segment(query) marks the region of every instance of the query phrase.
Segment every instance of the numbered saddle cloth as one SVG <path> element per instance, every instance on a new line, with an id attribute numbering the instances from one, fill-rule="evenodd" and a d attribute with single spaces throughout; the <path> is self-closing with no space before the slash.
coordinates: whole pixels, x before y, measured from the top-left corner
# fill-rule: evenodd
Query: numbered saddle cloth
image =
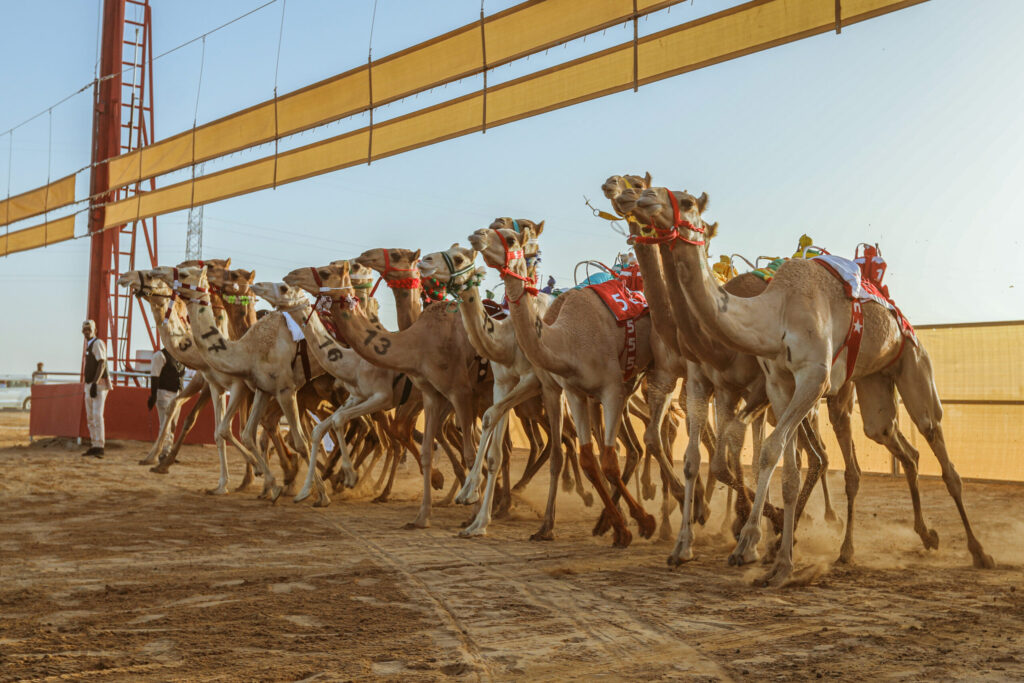
<path id="1" fill-rule="evenodd" d="M 593 284 L 586 287 L 598 295 L 615 317 L 618 324 L 622 327 L 628 321 L 635 320 L 648 312 L 648 305 L 644 293 L 628 289 L 621 280 L 610 279 L 604 282 Z"/>
<path id="2" fill-rule="evenodd" d="M 621 280 L 613 279 L 586 287 L 598 295 L 614 316 L 618 325 L 625 328 L 624 347 L 619 357 L 621 362 L 624 359 L 623 382 L 630 382 L 637 376 L 637 353 L 636 320 L 649 312 L 644 293 L 627 289 Z"/>
<path id="3" fill-rule="evenodd" d="M 847 381 L 852 374 L 858 352 L 863 331 L 863 318 L 862 303 L 873 301 L 887 308 L 893 315 L 899 325 L 902 336 L 902 344 L 909 340 L 916 347 L 919 343 L 912 326 L 892 300 L 884 296 L 871 281 L 863 279 L 859 266 L 852 261 L 833 255 L 822 255 L 810 259 L 826 269 L 842 283 L 848 299 L 852 301 L 851 326 L 846 338 L 833 356 L 833 364 L 844 349 L 849 349 L 847 360 Z"/>

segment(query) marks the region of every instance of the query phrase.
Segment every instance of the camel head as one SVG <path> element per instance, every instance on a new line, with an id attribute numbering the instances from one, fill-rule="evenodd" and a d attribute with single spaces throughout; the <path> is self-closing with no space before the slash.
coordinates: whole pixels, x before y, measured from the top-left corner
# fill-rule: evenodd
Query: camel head
<path id="1" fill-rule="evenodd" d="M 178 268 L 189 267 L 199 267 L 204 266 L 213 267 L 230 268 L 231 262 L 231 258 L 225 259 L 208 259 L 204 260 L 200 259 L 192 259 L 183 261 L 176 265 Z"/>
<path id="2" fill-rule="evenodd" d="M 375 278 L 375 271 L 370 267 L 353 259 L 348 261 L 350 269 L 350 277 L 353 286 L 356 290 L 363 291 L 369 290 L 373 286 L 373 282 Z M 332 265 L 337 262 L 336 260 Z"/>
<path id="3" fill-rule="evenodd" d="M 258 282 L 251 285 L 252 292 L 279 310 L 293 308 L 305 305 L 309 303 L 305 290 L 280 282 Z"/>
<path id="4" fill-rule="evenodd" d="M 333 299 L 354 299 L 354 291 L 350 275 L 350 262 L 346 260 L 337 260 L 325 266 L 315 267 L 305 267 L 293 270 L 283 278 L 284 283 L 294 288 L 302 289 L 317 298 L 326 297 Z"/>
<path id="5" fill-rule="evenodd" d="M 420 250 L 375 248 L 365 252 L 353 260 L 356 264 L 377 271 L 390 286 L 405 280 L 419 279 L 419 273 L 415 265 L 420 257 Z"/>
<path id="6" fill-rule="evenodd" d="M 234 295 L 244 295 L 248 294 L 255 279 L 255 271 L 246 270 L 241 268 L 235 269 L 207 264 L 207 278 L 214 291 L 221 294 Z"/>
<path id="7" fill-rule="evenodd" d="M 489 228 L 493 230 L 504 229 L 511 230 L 520 235 L 520 239 L 526 260 L 528 274 L 532 277 L 536 277 L 536 272 L 540 262 L 540 251 L 538 238 L 544 231 L 544 221 L 537 222 L 527 219 L 514 219 L 507 217 L 500 217 L 491 222 Z"/>
<path id="8" fill-rule="evenodd" d="M 196 266 L 189 266 L 181 268 L 163 266 L 149 271 L 155 277 L 174 289 L 184 300 L 196 300 L 203 301 L 207 298 L 209 287 L 207 276 L 207 266 L 200 267 Z"/>
<path id="9" fill-rule="evenodd" d="M 491 267 L 499 269 L 508 268 L 513 268 L 513 264 L 522 263 L 517 267 L 525 270 L 525 258 L 519 256 L 508 258 L 512 252 L 522 253 L 523 249 L 522 241 L 522 235 L 510 229 L 501 228 L 497 229 L 488 228 L 477 230 L 467 238 L 475 251 L 480 252 L 486 264 Z"/>
<path id="10" fill-rule="evenodd" d="M 153 275 L 152 271 L 134 270 L 122 274 L 117 281 L 118 286 L 129 288 L 129 294 L 151 301 L 151 297 L 169 297 L 173 294 L 170 286 Z"/>
<path id="11" fill-rule="evenodd" d="M 718 223 L 708 224 L 701 218 L 708 205 L 709 197 L 705 192 L 698 198 L 686 191 L 680 192 L 671 191 L 663 187 L 655 187 L 644 190 L 635 204 L 631 213 L 644 225 L 651 226 L 662 236 L 678 230 L 679 239 L 693 243 L 703 244 L 713 238 L 717 232 Z M 675 215 L 675 206 L 678 206 L 678 220 Z"/>
<path id="12" fill-rule="evenodd" d="M 435 291 L 443 289 L 454 294 L 467 287 L 478 285 L 486 272 L 485 268 L 475 269 L 474 264 L 476 252 L 473 248 L 463 248 L 456 242 L 448 250 L 431 253 L 423 257 L 417 264 L 424 282 L 430 281 Z M 435 298 L 444 297 L 442 292 L 440 296 L 431 296 Z"/>
<path id="13" fill-rule="evenodd" d="M 608 178 L 601 186 L 605 197 L 609 199 L 615 211 L 622 216 L 630 216 L 632 210 L 641 193 L 650 187 L 652 180 L 651 175 L 648 171 L 643 177 L 635 175 L 615 175 Z M 633 222 L 629 220 L 631 231 L 635 229 Z"/>

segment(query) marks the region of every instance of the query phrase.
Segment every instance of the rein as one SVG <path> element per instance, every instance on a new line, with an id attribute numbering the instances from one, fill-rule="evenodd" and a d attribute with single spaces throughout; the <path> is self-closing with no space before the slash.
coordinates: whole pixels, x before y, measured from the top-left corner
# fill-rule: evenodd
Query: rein
<path id="1" fill-rule="evenodd" d="M 318 288 L 318 293 L 309 313 L 302 324 L 307 326 L 313 314 L 317 313 L 325 327 L 337 338 L 334 328 L 333 321 L 326 317 L 335 298 L 329 293 L 336 291 L 346 291 L 350 288 L 340 287 L 325 287 L 316 267 L 309 267 L 311 274 Z M 351 296 L 338 296 L 337 300 L 352 308 L 358 305 L 358 298 Z"/>

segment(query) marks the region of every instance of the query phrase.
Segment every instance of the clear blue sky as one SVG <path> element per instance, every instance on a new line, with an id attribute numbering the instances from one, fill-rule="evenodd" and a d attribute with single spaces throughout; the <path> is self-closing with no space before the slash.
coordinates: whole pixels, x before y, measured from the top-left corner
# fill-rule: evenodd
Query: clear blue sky
<path id="1" fill-rule="evenodd" d="M 879 241 L 890 266 L 887 282 L 896 301 L 916 324 L 1024 318 L 1024 136 L 1022 132 L 1024 54 L 1020 37 L 1024 8 L 1020 0 L 936 0 L 874 20 L 641 88 L 381 161 L 205 207 L 204 256 L 232 256 L 236 265 L 256 268 L 257 279 L 277 280 L 291 268 L 347 257 L 374 246 L 442 249 L 502 214 L 546 220 L 542 271 L 568 284 L 575 263 L 585 258 L 613 259 L 623 240 L 583 207 L 583 194 L 599 200 L 599 184 L 611 173 L 651 171 L 657 183 L 712 195 L 711 214 L 722 226 L 713 253 L 789 254 L 804 231 L 834 253 L 850 255 L 858 241 Z M 45 2 L 0 1 L 1 132 L 38 112 L 92 80 L 95 66 L 98 1 L 56 0 Z M 88 241 L 81 240 L 0 260 L 0 283 L 8 295 L 0 305 L 0 373 L 27 372 L 40 360 L 49 368 L 78 370 L 88 262 Z M 365 62 L 373 1 L 287 0 L 278 85 L 283 93 Z M 269 98 L 273 91 L 281 8 L 280 1 L 213 35 L 207 41 L 198 113 L 200 123 Z M 49 154 L 52 177 L 59 177 L 89 162 L 90 95 L 87 91 L 53 111 L 53 147 L 48 146 L 49 120 L 46 115 L 14 133 L 12 193 L 45 184 Z M 478 18 L 478 0 L 378 0 L 373 55 L 384 55 Z M 192 125 L 202 46 L 198 42 L 157 61 L 157 137 L 169 136 Z M 260 5 L 261 0 L 154 0 L 155 52 L 162 52 Z M 492 83 L 624 41 L 632 30 L 614 30 L 497 71 Z M 184 252 L 186 213 L 159 218 L 161 261 L 176 262 Z M 644 34 L 713 11 L 723 3 L 695 0 L 640 24 Z M 380 111 L 378 120 L 479 88 L 478 79 L 468 80 Z M 364 124 L 358 117 L 285 143 L 293 147 Z M 8 138 L 0 135 L 0 196 L 7 192 Z M 217 168 L 269 153 L 267 148 L 235 157 Z M 488 14 L 515 3 L 485 0 Z"/>

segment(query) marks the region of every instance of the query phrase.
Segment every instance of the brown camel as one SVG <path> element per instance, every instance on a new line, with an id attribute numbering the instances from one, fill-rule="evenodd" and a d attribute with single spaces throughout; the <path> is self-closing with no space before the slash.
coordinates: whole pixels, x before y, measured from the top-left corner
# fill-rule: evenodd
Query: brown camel
<path id="1" fill-rule="evenodd" d="M 758 357 L 767 376 L 767 392 L 779 423 L 762 445 L 753 510 L 730 557 L 731 565 L 755 561 L 760 530 L 757 524 L 772 473 L 783 457 L 784 528 L 776 563 L 763 580 L 775 585 L 788 581 L 793 569 L 792 553 L 799 481 L 794 435 L 798 426 L 822 396 L 839 396 L 850 382 L 856 387 L 868 436 L 904 453 L 905 460 L 916 463 L 917 454 L 891 435 L 897 431 L 895 393 L 898 389 L 907 411 L 940 462 L 944 481 L 960 512 L 975 567 L 994 567 L 994 563 L 973 532 L 962 500 L 962 483 L 947 453 L 941 427 L 941 405 L 935 388 L 928 354 L 919 344 L 905 343 L 897 320 L 887 309 L 873 302 L 863 303 L 863 334 L 859 354 L 848 369 L 850 350 L 844 345 L 856 310 L 847 298 L 842 283 L 818 263 L 798 259 L 786 262 L 762 294 L 748 298 L 736 297 L 722 288 L 711 272 L 703 246 L 706 228 L 701 216 L 708 204 L 707 194 L 698 197 L 661 188 L 645 189 L 632 210 L 640 221 L 653 224 L 663 234 L 671 234 L 682 267 L 676 272 L 692 312 L 711 337 L 741 352 Z M 847 462 L 847 497 L 855 496 L 859 472 Z M 842 560 L 852 559 L 852 516 L 848 520 Z M 922 538 L 928 533 L 921 519 Z M 912 487 L 916 489 L 916 467 Z"/>

